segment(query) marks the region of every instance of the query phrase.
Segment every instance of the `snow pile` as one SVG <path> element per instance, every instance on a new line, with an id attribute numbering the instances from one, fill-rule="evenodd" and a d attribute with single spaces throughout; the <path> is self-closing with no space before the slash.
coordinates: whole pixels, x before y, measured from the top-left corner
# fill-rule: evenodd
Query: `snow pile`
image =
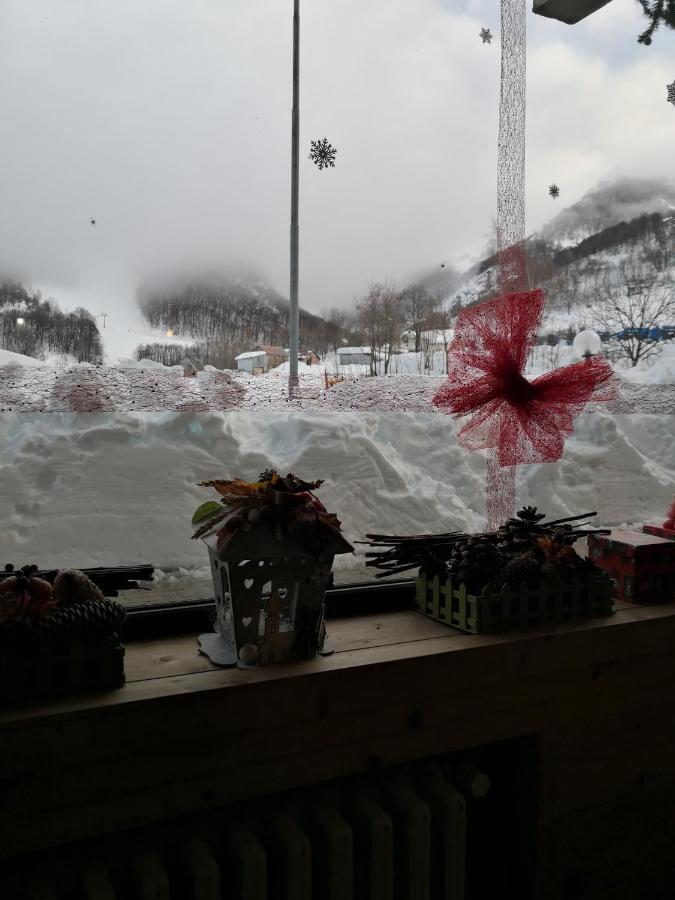
<path id="1" fill-rule="evenodd" d="M 0 348 L 0 367 L 5 366 L 43 367 L 44 363 L 34 358 Z"/>
<path id="2" fill-rule="evenodd" d="M 204 566 L 205 548 L 191 539 L 190 515 L 211 493 L 195 485 L 200 480 L 237 474 L 252 478 L 269 465 L 310 477 L 325 477 L 320 493 L 323 502 L 342 519 L 347 536 L 356 540 L 390 522 L 407 531 L 479 526 L 482 497 L 482 460 L 463 453 L 453 442 L 454 424 L 442 416 L 410 417 L 402 429 L 399 416 L 305 414 L 257 415 L 236 412 L 200 414 L 89 415 L 45 414 L 29 416 L 5 413 L 0 422 L 0 505 L 4 522 L 0 538 L 0 562 L 38 560 L 41 565 L 107 565 L 149 561 L 162 568 Z M 354 565 L 352 557 L 339 564 Z"/>
<path id="3" fill-rule="evenodd" d="M 262 414 L 238 410 L 229 412 L 180 413 L 0 415 L 0 562 L 26 563 L 33 560 L 44 566 L 96 566 L 150 562 L 166 571 L 180 566 L 203 571 L 206 549 L 191 538 L 190 515 L 210 494 L 195 484 L 200 480 L 238 475 L 252 478 L 269 465 L 307 477 L 327 479 L 318 496 L 340 517 L 349 540 L 361 540 L 368 531 L 426 532 L 482 529 L 485 497 L 485 458 L 457 447 L 455 422 L 445 415 L 368 412 L 296 411 Z M 661 521 L 675 481 L 674 416 L 596 414 L 581 416 L 560 463 L 523 467 L 518 472 L 518 502 L 536 504 L 552 516 L 597 510 L 604 524 Z M 350 569 L 354 579 L 364 578 L 363 557 L 344 556 L 335 561 L 339 570 Z"/>
<path id="4" fill-rule="evenodd" d="M 130 358 L 119 358 L 116 368 L 125 369 L 150 370 L 175 372 L 183 375 L 183 369 L 182 365 L 171 366 L 167 366 L 157 361 L 151 359 L 145 358 L 138 360 Z"/>
<path id="5" fill-rule="evenodd" d="M 622 378 L 636 384 L 640 383 L 651 385 L 675 384 L 675 343 L 667 343 L 654 363 L 649 367 L 636 367 L 622 370 L 621 374 Z"/>
<path id="6" fill-rule="evenodd" d="M 181 366 L 165 367 L 157 363 L 151 368 L 109 368 L 83 364 L 65 369 L 8 365 L 0 367 L 0 412 L 94 412 L 181 411 L 200 412 L 233 409 L 264 410 L 311 409 L 378 410 L 434 412 L 431 400 L 444 379 L 440 364 L 436 374 L 418 374 L 410 364 L 411 373 L 369 377 L 364 370 L 356 374 L 341 369 L 339 382 L 332 385 L 323 366 L 299 366 L 299 386 L 289 399 L 289 369 L 286 363 L 260 376 L 238 371 L 219 371 L 209 366 L 196 377 L 184 377 Z M 675 408 L 675 379 L 668 354 L 650 376 L 649 369 L 641 369 L 622 385 L 620 403 L 611 407 L 615 412 L 632 411 L 648 390 L 649 408 L 654 409 L 655 394 L 651 389 L 652 384 L 661 382 L 659 412 Z M 553 346 L 541 345 L 535 348 L 527 366 L 526 375 L 532 378 L 575 360 L 567 344 Z M 401 354 L 417 358 L 419 354 Z"/>

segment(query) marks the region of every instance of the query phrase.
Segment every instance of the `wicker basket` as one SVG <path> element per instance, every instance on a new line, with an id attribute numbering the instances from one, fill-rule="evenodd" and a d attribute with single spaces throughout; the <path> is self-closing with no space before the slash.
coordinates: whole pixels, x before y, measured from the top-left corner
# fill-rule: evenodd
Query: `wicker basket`
<path id="1" fill-rule="evenodd" d="M 66 645 L 41 644 L 29 649 L 4 648 L 0 653 L 0 702 L 6 703 L 87 691 L 104 690 L 118 688 L 124 684 L 124 647 L 115 636 L 110 636 L 95 646 L 87 646 L 78 640 Z"/>
<path id="2" fill-rule="evenodd" d="M 493 633 L 539 626 L 545 626 L 609 615 L 613 612 L 612 591 L 612 580 L 605 572 L 597 572 L 583 579 L 576 577 L 568 583 L 554 582 L 543 582 L 532 588 L 523 583 L 517 590 L 506 586 L 498 593 L 484 591 L 480 596 L 468 593 L 464 584 L 456 584 L 450 579 L 443 583 L 436 575 L 432 580 L 422 573 L 416 580 L 415 607 L 425 615 L 468 633 Z"/>
<path id="3" fill-rule="evenodd" d="M 0 628 L 0 704 L 88 691 L 107 690 L 121 687 L 125 683 L 124 666 L 124 648 L 119 637 L 126 612 L 123 606 L 109 599 L 57 609 L 47 618 L 31 623 L 6 622 Z"/>

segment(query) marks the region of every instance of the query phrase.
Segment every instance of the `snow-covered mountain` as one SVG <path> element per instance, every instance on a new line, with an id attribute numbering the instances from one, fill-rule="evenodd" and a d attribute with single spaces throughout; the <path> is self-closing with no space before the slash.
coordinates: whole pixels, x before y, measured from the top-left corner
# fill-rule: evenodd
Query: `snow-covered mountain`
<path id="1" fill-rule="evenodd" d="M 591 191 L 575 204 L 563 210 L 539 231 L 529 236 L 526 243 L 528 288 L 540 287 L 546 292 L 547 306 L 543 332 L 558 333 L 590 324 L 590 310 L 607 285 L 618 285 L 630 275 L 648 286 L 657 284 L 675 285 L 675 187 L 670 184 L 643 179 L 623 179 Z M 477 263 L 464 274 L 458 287 L 448 297 L 448 304 L 455 311 L 497 295 L 498 261 L 494 254 Z"/>
<path id="2" fill-rule="evenodd" d="M 276 291 L 262 278 L 253 273 L 211 276 L 200 275 L 194 278 L 148 283 L 139 289 L 138 298 L 141 311 L 151 326 L 176 336 L 190 337 L 194 343 L 185 350 L 196 363 L 214 365 L 220 368 L 236 368 L 235 359 L 237 354 L 256 345 L 286 346 L 288 339 L 289 301 Z M 301 340 L 306 347 L 322 347 L 326 344 L 328 323 L 319 316 L 300 310 L 300 324 Z M 165 363 L 163 344 L 142 346 L 136 351 Z"/>
<path id="3" fill-rule="evenodd" d="M 624 178 L 591 190 L 575 204 L 563 210 L 541 229 L 540 237 L 560 247 L 577 245 L 592 235 L 623 222 L 628 222 L 642 216 L 654 213 L 666 216 L 675 214 L 675 186 L 657 180 L 633 178 Z"/>

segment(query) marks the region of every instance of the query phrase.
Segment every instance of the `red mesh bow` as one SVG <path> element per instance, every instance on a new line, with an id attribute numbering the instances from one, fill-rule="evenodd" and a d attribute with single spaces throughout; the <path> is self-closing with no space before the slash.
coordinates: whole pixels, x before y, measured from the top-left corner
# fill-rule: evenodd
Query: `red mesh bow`
<path id="1" fill-rule="evenodd" d="M 449 379 L 439 390 L 433 400 L 434 405 L 456 416 L 472 415 L 459 431 L 458 441 L 469 450 L 496 448 L 500 466 L 555 461 L 561 457 L 566 437 L 573 432 L 573 420 L 589 401 L 609 400 L 617 395 L 611 367 L 603 358 L 595 357 L 547 373 L 530 382 L 523 375 L 528 356 L 535 342 L 544 306 L 543 291 L 512 293 L 461 311 L 458 317 L 454 338 L 449 348 Z"/>

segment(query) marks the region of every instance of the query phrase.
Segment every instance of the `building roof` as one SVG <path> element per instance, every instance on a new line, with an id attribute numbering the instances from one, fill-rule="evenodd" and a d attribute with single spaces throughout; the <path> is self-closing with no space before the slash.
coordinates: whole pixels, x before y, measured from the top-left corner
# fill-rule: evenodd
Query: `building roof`
<path id="1" fill-rule="evenodd" d="M 235 361 L 242 359 L 252 358 L 265 356 L 266 354 L 264 350 L 256 350 L 244 352 L 235 357 Z"/>
<path id="2" fill-rule="evenodd" d="M 370 355 L 371 353 L 371 347 L 340 347 L 337 351 L 338 355 L 349 355 L 353 354 Z"/>
<path id="3" fill-rule="evenodd" d="M 267 355 L 274 356 L 283 356 L 288 351 L 281 347 L 268 345 L 257 345 L 256 350 L 265 352 Z"/>

